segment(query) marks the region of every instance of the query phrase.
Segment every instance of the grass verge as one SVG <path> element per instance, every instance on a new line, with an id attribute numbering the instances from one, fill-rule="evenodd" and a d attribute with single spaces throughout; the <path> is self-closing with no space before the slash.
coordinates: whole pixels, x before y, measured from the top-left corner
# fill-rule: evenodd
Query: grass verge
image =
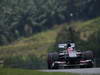
<path id="1" fill-rule="evenodd" d="M 77 74 L 68 73 L 56 72 L 42 72 L 34 70 L 30 70 L 22 69 L 18 69 L 4 68 L 0 68 L 0 75 L 79 75 Z"/>

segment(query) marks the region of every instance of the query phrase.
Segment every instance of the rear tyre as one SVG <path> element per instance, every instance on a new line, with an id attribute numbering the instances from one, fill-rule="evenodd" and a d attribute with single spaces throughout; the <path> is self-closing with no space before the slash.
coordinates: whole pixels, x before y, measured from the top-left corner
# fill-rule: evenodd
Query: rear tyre
<path id="1" fill-rule="evenodd" d="M 89 61 L 85 67 L 88 68 L 90 68 L 94 67 L 94 61 L 95 63 L 94 59 L 94 55 L 92 51 L 85 51 L 83 54 L 84 59 L 88 60 L 92 60 L 90 61 Z"/>
<path id="2" fill-rule="evenodd" d="M 92 59 L 93 61 L 94 57 L 93 52 L 91 51 L 85 51 L 84 53 L 83 51 L 83 55 L 85 59 Z"/>

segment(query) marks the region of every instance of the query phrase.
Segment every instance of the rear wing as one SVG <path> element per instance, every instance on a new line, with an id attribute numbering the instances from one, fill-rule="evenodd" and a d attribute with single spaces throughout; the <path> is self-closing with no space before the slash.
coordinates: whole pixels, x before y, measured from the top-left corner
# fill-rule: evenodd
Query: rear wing
<path id="1" fill-rule="evenodd" d="M 67 48 L 68 44 L 66 43 L 62 44 L 58 44 L 58 48 Z M 75 43 L 70 43 L 70 47 L 74 48 L 75 47 Z"/>
<path id="2" fill-rule="evenodd" d="M 58 48 L 66 48 L 67 46 L 67 44 L 58 44 Z"/>

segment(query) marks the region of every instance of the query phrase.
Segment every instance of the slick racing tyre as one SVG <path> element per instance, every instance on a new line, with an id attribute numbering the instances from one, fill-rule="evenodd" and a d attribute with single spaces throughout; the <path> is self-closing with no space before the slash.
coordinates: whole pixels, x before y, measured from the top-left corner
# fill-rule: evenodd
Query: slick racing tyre
<path id="1" fill-rule="evenodd" d="M 58 53 L 54 52 L 56 53 L 49 53 L 48 56 L 47 60 L 48 68 L 49 69 L 54 69 L 55 68 L 56 69 L 57 68 L 57 64 L 54 64 L 54 62 L 58 60 Z"/>

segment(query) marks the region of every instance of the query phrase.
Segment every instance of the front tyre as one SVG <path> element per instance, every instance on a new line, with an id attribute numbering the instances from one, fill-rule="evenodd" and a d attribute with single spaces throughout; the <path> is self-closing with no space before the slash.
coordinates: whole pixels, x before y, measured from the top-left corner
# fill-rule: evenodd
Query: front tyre
<path id="1" fill-rule="evenodd" d="M 55 53 L 49 53 L 48 56 L 47 60 L 48 68 L 49 69 L 56 69 L 58 65 L 58 64 L 53 63 L 57 60 L 58 60 L 58 53 L 54 52 Z"/>

